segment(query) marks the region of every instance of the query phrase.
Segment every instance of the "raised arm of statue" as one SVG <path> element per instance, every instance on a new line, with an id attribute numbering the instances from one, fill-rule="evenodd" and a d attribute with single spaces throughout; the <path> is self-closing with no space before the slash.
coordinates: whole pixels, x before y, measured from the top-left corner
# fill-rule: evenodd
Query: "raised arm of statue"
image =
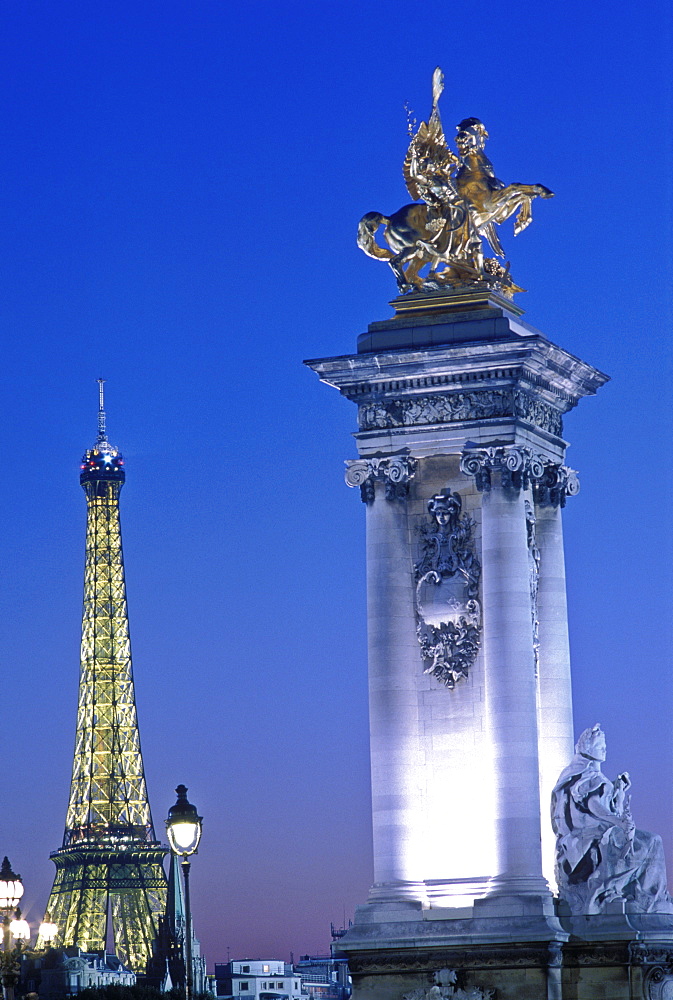
<path id="1" fill-rule="evenodd" d="M 633 826 L 632 818 L 630 813 L 629 800 L 626 796 L 626 792 L 631 785 L 630 778 L 627 771 L 616 778 L 613 784 L 613 791 L 612 804 L 615 814 L 624 818 L 628 818 L 629 825 Z"/>

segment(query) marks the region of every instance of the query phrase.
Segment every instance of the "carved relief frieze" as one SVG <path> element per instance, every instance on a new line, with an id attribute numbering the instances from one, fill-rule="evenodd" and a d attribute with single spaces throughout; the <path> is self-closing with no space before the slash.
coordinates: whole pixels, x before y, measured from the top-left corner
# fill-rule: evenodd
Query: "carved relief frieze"
<path id="1" fill-rule="evenodd" d="M 632 963 L 636 965 L 664 967 L 673 973 L 673 947 L 665 943 L 633 941 L 629 943 L 629 958 Z"/>
<path id="2" fill-rule="evenodd" d="M 526 421 L 541 429 L 557 436 L 562 435 L 562 416 L 555 407 L 520 389 L 504 388 L 454 392 L 438 395 L 413 396 L 405 399 L 387 399 L 371 400 L 359 406 L 359 426 L 362 431 L 395 427 L 437 424 L 502 417 L 515 417 Z"/>
<path id="3" fill-rule="evenodd" d="M 575 496 L 579 491 L 579 480 L 576 472 L 524 446 L 507 445 L 481 448 L 466 448 L 461 457 L 460 469 L 463 473 L 474 478 L 477 489 L 483 493 L 491 489 L 494 472 L 499 472 L 502 488 L 518 490 L 532 488 L 535 503 L 539 505 L 565 506 L 567 496 Z"/>
<path id="4" fill-rule="evenodd" d="M 590 945 L 569 943 L 564 946 L 564 966 L 570 968 L 586 967 L 591 968 L 608 968 L 618 966 L 624 966 L 628 961 L 628 949 L 625 943 L 616 943 L 608 941 L 592 941 Z"/>
<path id="5" fill-rule="evenodd" d="M 416 474 L 417 460 L 407 456 L 395 456 L 388 458 L 371 458 L 346 461 L 345 479 L 348 486 L 354 488 L 359 486 L 362 502 L 370 505 L 375 499 L 375 483 L 379 481 L 385 484 L 385 498 L 390 501 L 407 498 L 409 480 Z"/>
<path id="6" fill-rule="evenodd" d="M 447 490 L 432 497 L 427 505 L 430 521 L 419 527 L 420 558 L 415 566 L 417 634 L 422 656 L 425 663 L 424 672 L 431 674 L 452 689 L 458 681 L 468 677 L 470 668 L 479 652 L 481 640 L 481 609 L 478 599 L 481 566 L 477 558 L 473 536 L 474 521 L 462 512 L 462 500 L 459 494 Z"/>
<path id="7" fill-rule="evenodd" d="M 514 415 L 534 425 L 540 429 L 560 437 L 563 432 L 562 416 L 555 408 L 542 400 L 536 398 L 527 393 L 520 390 L 514 390 Z"/>
<path id="8" fill-rule="evenodd" d="M 424 950 L 418 946 L 404 950 L 353 952 L 349 955 L 349 968 L 352 974 L 363 976 L 374 974 L 397 974 L 410 972 L 428 975 L 428 985 L 439 963 L 465 971 L 493 969 L 494 978 L 501 969 L 526 968 L 543 971 L 550 963 L 547 943 L 522 943 L 510 945 L 495 945 L 453 948 L 444 950 Z M 599 948 L 594 945 L 591 954 L 605 948 L 602 942 Z M 624 960 L 624 947 L 619 951 L 620 961 Z M 607 964 L 618 964 L 611 952 L 611 959 Z"/>

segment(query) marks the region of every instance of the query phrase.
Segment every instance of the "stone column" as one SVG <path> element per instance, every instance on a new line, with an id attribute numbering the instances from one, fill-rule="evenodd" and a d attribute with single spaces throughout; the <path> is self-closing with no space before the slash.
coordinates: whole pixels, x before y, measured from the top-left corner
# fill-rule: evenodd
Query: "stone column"
<path id="1" fill-rule="evenodd" d="M 347 485 L 360 487 L 362 499 L 367 505 L 367 582 L 368 622 L 370 732 L 375 883 L 370 894 L 370 901 L 424 900 L 423 869 L 422 762 L 418 734 L 418 705 L 415 676 L 420 654 L 415 625 L 414 580 L 410 557 L 406 496 L 409 480 L 414 474 L 416 463 L 412 458 L 362 459 L 347 463 Z"/>
<path id="2" fill-rule="evenodd" d="M 542 482 L 535 487 L 535 535 L 540 554 L 540 570 L 538 584 L 539 657 L 539 740 L 543 862 L 543 871 L 550 884 L 554 885 L 555 840 L 549 817 L 551 791 L 561 772 L 571 759 L 574 751 L 571 677 L 563 539 L 561 511 L 566 495 L 573 496 L 580 490 L 576 474 L 563 466 L 553 466 L 548 469 Z"/>
<path id="3" fill-rule="evenodd" d="M 551 895 L 542 874 L 536 677 L 533 641 L 529 560 L 525 500 L 531 477 L 543 472 L 543 467 L 527 448 L 511 446 L 485 449 L 471 449 L 463 453 L 462 471 L 474 475 L 477 486 L 482 492 L 482 579 L 486 704 L 493 756 L 495 793 L 494 812 L 498 866 L 487 896 L 509 896 L 508 912 L 513 912 L 511 897 L 518 897 L 520 912 L 551 910 Z"/>

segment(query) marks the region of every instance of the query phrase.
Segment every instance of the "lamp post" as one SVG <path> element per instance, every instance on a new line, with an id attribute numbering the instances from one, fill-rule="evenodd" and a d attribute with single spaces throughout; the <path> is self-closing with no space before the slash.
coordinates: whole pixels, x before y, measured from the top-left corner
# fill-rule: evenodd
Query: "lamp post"
<path id="1" fill-rule="evenodd" d="M 22 918 L 18 903 L 24 892 L 24 887 L 20 876 L 13 872 L 9 860 L 5 857 L 0 868 L 0 909 L 3 913 L 2 924 L 3 928 L 2 975 L 2 983 L 4 1000 L 14 1000 L 14 990 L 20 975 L 19 958 L 28 951 L 27 943 L 30 939 L 31 931 L 28 922 Z M 58 931 L 57 925 L 51 922 L 48 912 L 39 929 L 39 936 L 47 948 L 51 946 Z M 12 947 L 12 939 L 17 943 Z"/>
<path id="2" fill-rule="evenodd" d="M 185 962 L 186 966 L 185 987 L 185 1000 L 191 1000 L 193 989 L 191 905 L 189 881 L 190 865 L 189 856 L 197 852 L 202 830 L 202 818 L 198 815 L 196 807 L 187 801 L 187 787 L 181 784 L 176 787 L 177 801 L 169 810 L 166 826 L 170 847 L 174 854 L 180 858 L 184 878 L 186 919 L 185 933 L 186 937 Z"/>
<path id="3" fill-rule="evenodd" d="M 11 943 L 12 933 L 16 926 L 17 918 L 11 919 L 19 901 L 23 895 L 24 889 L 21 877 L 13 872 L 8 859 L 5 855 L 0 871 L 0 908 L 3 912 L 3 936 L 2 981 L 3 993 L 5 1000 L 13 1000 L 14 994 L 14 988 L 18 979 L 18 966 Z M 22 925 L 20 931 L 25 930 Z M 20 910 L 18 920 L 20 921 Z M 25 924 L 25 920 L 20 923 Z"/>

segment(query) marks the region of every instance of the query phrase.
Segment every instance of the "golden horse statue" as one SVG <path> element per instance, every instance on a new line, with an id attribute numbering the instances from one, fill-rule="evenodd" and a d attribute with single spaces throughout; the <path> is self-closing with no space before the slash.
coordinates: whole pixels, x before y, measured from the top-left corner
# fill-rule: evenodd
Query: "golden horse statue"
<path id="1" fill-rule="evenodd" d="M 403 169 L 407 190 L 414 201 L 388 217 L 376 212 L 367 213 L 359 222 L 357 243 L 371 257 L 388 261 L 395 275 L 400 291 L 436 290 L 443 287 L 485 282 L 509 296 L 522 289 L 512 281 L 508 269 L 493 258 L 484 258 L 483 243 L 484 238 L 497 258 L 505 256 L 495 227 L 517 212 L 514 228 L 515 236 L 532 222 L 531 204 L 535 197 L 551 198 L 554 193 L 542 184 L 505 184 L 497 178 L 484 149 L 488 133 L 482 122 L 475 118 L 464 119 L 457 127 L 457 154 L 448 149 L 437 104 L 443 88 L 443 74 L 438 67 L 433 76 L 433 105 L 429 121 L 421 123 L 409 146 Z M 376 233 L 383 224 L 387 249 L 377 244 Z M 419 273 L 429 263 L 429 270 L 424 278 Z"/>

